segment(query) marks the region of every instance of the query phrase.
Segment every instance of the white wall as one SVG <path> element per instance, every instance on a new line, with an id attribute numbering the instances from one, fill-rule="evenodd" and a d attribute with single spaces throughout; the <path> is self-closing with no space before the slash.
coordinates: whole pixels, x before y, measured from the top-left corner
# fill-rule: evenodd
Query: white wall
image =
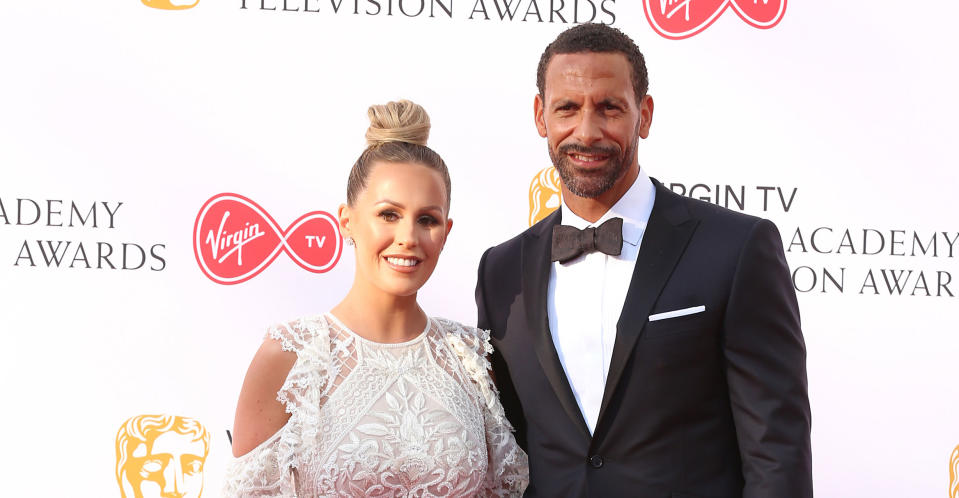
<path id="1" fill-rule="evenodd" d="M 344 200 L 347 171 L 362 149 L 367 105 L 407 97 L 427 107 L 434 124 L 430 143 L 452 167 L 454 230 L 438 270 L 419 296 L 428 312 L 472 323 L 475 266 L 482 250 L 526 228 L 529 181 L 550 162 L 531 120 L 536 66 L 541 49 L 569 24 L 548 21 L 548 0 L 537 0 L 545 22 L 519 20 L 532 0 L 522 0 L 515 20 L 500 21 L 493 0 L 483 2 L 492 20 L 485 21 L 474 0 L 450 0 L 452 19 L 437 7 L 416 17 L 403 16 L 394 0 L 392 17 L 363 2 L 288 1 L 285 13 L 282 0 L 257 1 L 201 0 L 195 8 L 177 11 L 153 9 L 136 0 L 101 2 L 6 2 L 0 9 L 0 198 L 0 378 L 5 448 L 0 463 L 18 496 L 116 496 L 114 436 L 126 418 L 151 412 L 188 416 L 201 421 L 212 434 L 204 496 L 216 496 L 229 448 L 226 438 L 242 376 L 268 324 L 324 311 L 339 300 L 352 279 L 353 258 L 348 248 L 329 273 L 309 273 L 283 253 L 260 274 L 238 285 L 221 285 L 204 276 L 193 253 L 193 226 L 202 205 L 219 192 L 239 193 L 263 207 L 283 229 L 306 212 L 334 210 Z M 651 136 L 640 145 L 640 161 L 653 177 L 688 188 L 700 184 L 746 192 L 744 210 L 778 223 L 801 291 L 811 286 L 810 271 L 817 274 L 816 288 L 800 294 L 813 416 L 814 480 L 819 497 L 948 496 L 950 453 L 959 442 L 959 400 L 955 367 L 959 353 L 959 213 L 955 117 L 959 112 L 955 58 L 957 6 L 953 2 L 825 1 L 790 2 L 778 25 L 756 30 L 729 9 L 700 34 L 679 41 L 654 32 L 639 2 L 593 0 L 600 19 L 632 35 L 646 55 L 656 109 Z M 111 245 L 116 266 L 124 243 L 146 248 L 147 260 L 141 270 L 96 269 L 98 241 Z M 71 202 L 85 215 L 97 203 L 97 226 L 47 226 L 47 200 L 57 211 L 48 223 L 68 225 Z M 36 241 L 71 243 L 60 268 L 48 268 Z M 910 271 L 903 295 L 887 291 L 888 272 Z M 843 291 L 822 282 L 822 270 L 845 276 Z M 778 187 L 790 204 L 787 212 L 774 188 L 765 207 L 760 187 Z M 937 254 L 914 252 L 914 235 L 926 246 L 935 238 Z M 72 259 L 81 242 L 92 267 Z M 41 219 L 31 225 L 33 206 L 20 198 L 43 207 Z M 847 228 L 856 254 L 840 244 Z M 419 1 L 403 0 L 408 12 L 418 9 Z M 928 291 L 915 288 L 920 271 Z M 876 287 L 862 287 L 871 271 Z M 37 266 L 24 259 L 24 243 Z"/>

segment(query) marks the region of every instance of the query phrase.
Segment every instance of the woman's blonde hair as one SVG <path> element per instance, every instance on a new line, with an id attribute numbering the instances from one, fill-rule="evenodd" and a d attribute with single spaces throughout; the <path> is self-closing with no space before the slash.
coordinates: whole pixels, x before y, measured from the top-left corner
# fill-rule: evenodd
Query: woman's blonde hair
<path id="1" fill-rule="evenodd" d="M 438 154 L 426 145 L 430 129 L 430 118 L 423 107 L 408 100 L 401 100 L 383 105 L 371 105 L 368 110 L 370 125 L 366 133 L 367 147 L 353 166 L 349 176 L 347 188 L 347 204 L 353 206 L 357 197 L 366 187 L 368 178 L 373 165 L 378 162 L 393 163 L 411 163 L 423 165 L 439 172 L 444 180 L 447 196 L 446 204 L 448 210 L 450 202 L 451 184 L 448 170 L 444 161 Z"/>

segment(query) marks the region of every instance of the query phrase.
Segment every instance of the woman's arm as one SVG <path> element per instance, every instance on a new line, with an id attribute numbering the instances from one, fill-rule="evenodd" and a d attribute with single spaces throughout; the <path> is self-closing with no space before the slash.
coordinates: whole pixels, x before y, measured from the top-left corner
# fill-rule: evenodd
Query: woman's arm
<path id="1" fill-rule="evenodd" d="M 237 405 L 233 429 L 232 453 L 236 458 L 244 455 L 254 449 L 279 431 L 287 422 L 290 416 L 282 403 L 278 401 L 277 396 L 297 358 L 296 352 L 284 351 L 277 340 L 266 338 L 254 356 L 243 383 Z"/>

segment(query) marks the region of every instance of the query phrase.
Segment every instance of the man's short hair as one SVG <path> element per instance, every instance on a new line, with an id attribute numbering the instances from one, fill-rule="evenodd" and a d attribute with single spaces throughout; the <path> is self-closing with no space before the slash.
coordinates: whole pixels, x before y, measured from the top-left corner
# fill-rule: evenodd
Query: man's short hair
<path id="1" fill-rule="evenodd" d="M 621 53 L 626 57 L 632 68 L 631 77 L 637 103 L 645 96 L 648 89 L 648 76 L 644 58 L 634 41 L 618 29 L 604 24 L 586 23 L 569 29 L 563 32 L 551 43 L 547 46 L 540 59 L 537 70 L 537 86 L 540 97 L 545 99 L 545 74 L 548 66 L 554 56 L 560 54 L 569 54 L 585 52 L 606 53 Z"/>

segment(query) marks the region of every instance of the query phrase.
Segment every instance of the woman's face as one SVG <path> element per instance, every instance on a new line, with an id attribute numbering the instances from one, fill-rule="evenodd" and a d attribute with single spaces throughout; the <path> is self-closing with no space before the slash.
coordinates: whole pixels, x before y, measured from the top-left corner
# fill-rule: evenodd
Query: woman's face
<path id="1" fill-rule="evenodd" d="M 357 270 L 356 277 L 385 293 L 396 296 L 412 296 L 423 286 L 434 270 L 452 224 L 447 212 L 447 195 L 443 179 L 439 172 L 419 163 L 374 163 L 367 180 L 367 187 L 357 197 L 353 206 L 341 206 L 339 213 L 341 233 L 354 239 Z"/>

